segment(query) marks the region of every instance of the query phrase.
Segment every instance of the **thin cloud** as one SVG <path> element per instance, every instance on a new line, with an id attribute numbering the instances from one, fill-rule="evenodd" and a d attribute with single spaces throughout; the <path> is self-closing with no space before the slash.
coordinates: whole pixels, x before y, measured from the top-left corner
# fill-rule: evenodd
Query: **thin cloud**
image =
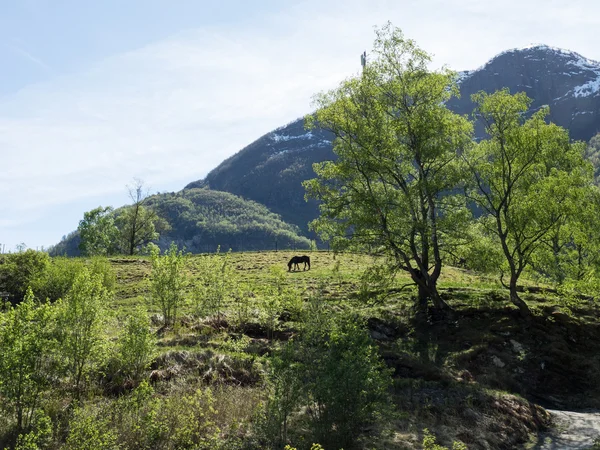
<path id="1" fill-rule="evenodd" d="M 21 57 L 25 60 L 31 63 L 49 74 L 54 73 L 51 67 L 39 58 L 35 56 L 31 53 L 21 46 L 5 43 L 4 46 L 15 54 Z"/>

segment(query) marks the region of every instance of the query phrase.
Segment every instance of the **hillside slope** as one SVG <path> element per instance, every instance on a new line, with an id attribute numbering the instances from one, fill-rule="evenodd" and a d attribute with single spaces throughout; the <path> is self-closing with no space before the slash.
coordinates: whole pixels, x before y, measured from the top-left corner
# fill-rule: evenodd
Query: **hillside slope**
<path id="1" fill-rule="evenodd" d="M 153 209 L 168 222 L 170 229 L 161 234 L 158 244 L 163 249 L 167 248 L 172 242 L 192 253 L 213 252 L 220 246 L 222 251 L 232 250 L 237 251 L 272 249 L 306 249 L 310 247 L 310 241 L 300 234 L 298 227 L 287 223 L 263 205 L 226 192 L 195 188 L 173 193 L 156 194 L 146 199 L 144 205 Z M 49 250 L 51 255 L 79 256 L 79 233 L 76 231 L 71 233 L 60 242 Z"/>
<path id="2" fill-rule="evenodd" d="M 332 135 L 324 130 L 305 131 L 303 119 L 299 119 L 263 136 L 226 160 L 208 174 L 205 179 L 190 183 L 185 189 L 190 189 L 201 186 L 216 190 L 226 191 L 263 204 L 276 213 L 281 215 L 284 221 L 298 225 L 304 233 L 308 232 L 307 223 L 318 215 L 317 203 L 313 201 L 305 202 L 303 189 L 301 182 L 314 176 L 312 163 L 333 159 L 335 156 L 332 149 Z"/>
<path id="3" fill-rule="evenodd" d="M 159 245 L 166 247 L 172 241 L 194 253 L 215 251 L 218 245 L 223 250 L 243 251 L 248 250 L 309 248 L 310 243 L 308 239 L 299 235 L 296 227 L 282 221 L 280 217 L 270 211 L 264 206 L 253 201 L 245 200 L 231 193 L 202 189 L 188 189 L 177 193 L 156 195 L 148 199 L 147 206 L 155 208 L 158 214 L 169 222 L 171 230 L 161 236 Z"/>

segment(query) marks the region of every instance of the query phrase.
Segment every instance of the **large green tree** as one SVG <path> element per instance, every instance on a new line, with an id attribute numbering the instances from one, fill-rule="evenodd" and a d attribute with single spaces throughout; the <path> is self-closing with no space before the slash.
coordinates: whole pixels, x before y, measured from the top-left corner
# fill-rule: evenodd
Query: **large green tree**
<path id="1" fill-rule="evenodd" d="M 464 152 L 465 167 L 472 174 L 472 183 L 466 194 L 481 208 L 485 215 L 483 222 L 498 238 L 508 266 L 510 299 L 526 317 L 530 314 L 528 306 L 518 295 L 517 284 L 522 272 L 532 261 L 532 255 L 543 245 L 545 240 L 561 226 L 569 216 L 577 212 L 578 198 L 590 181 L 590 166 L 583 159 L 584 143 L 570 143 L 568 131 L 545 120 L 550 110 L 546 107 L 542 108 L 528 118 L 527 114 L 531 101 L 524 93 L 511 94 L 505 89 L 492 94 L 481 92 L 472 96 L 476 105 L 475 116 L 483 122 L 488 138 Z"/>
<path id="2" fill-rule="evenodd" d="M 445 105 L 446 100 L 457 94 L 454 74 L 448 70 L 433 71 L 429 69 L 430 56 L 416 46 L 414 41 L 405 39 L 401 31 L 388 24 L 376 32 L 374 47 L 361 75 L 345 80 L 337 89 L 315 96 L 317 112 L 307 118 L 310 124 L 329 130 L 335 135 L 334 148 L 338 160 L 313 165 L 317 177 L 304 183 L 308 197 L 320 200 L 320 217 L 310 224 L 324 239 L 330 239 L 336 244 L 347 244 L 382 248 L 392 259 L 396 268 L 408 272 L 418 288 L 418 310 L 425 312 L 429 298 L 438 309 L 449 310 L 437 291 L 437 282 L 442 270 L 442 251 L 446 235 L 455 230 L 459 198 L 449 195 L 457 185 L 461 176 L 457 166 L 458 153 L 471 142 L 472 126 L 468 120 L 451 112 Z"/>
<path id="3" fill-rule="evenodd" d="M 119 230 L 116 228 L 112 206 L 104 207 L 100 206 L 90 211 L 84 213 L 84 217 L 79 223 L 78 229 L 80 236 L 80 241 L 79 248 L 83 256 L 97 256 L 95 255 L 107 256 L 117 252 L 117 242 Z"/>
<path id="4" fill-rule="evenodd" d="M 568 280 L 581 281 L 597 275 L 600 265 L 600 230 L 598 230 L 598 217 L 600 217 L 600 189 L 595 185 L 584 186 L 577 195 L 572 195 L 567 207 L 571 210 L 543 240 L 544 245 L 534 254 L 533 266 L 538 272 L 560 284 Z"/>

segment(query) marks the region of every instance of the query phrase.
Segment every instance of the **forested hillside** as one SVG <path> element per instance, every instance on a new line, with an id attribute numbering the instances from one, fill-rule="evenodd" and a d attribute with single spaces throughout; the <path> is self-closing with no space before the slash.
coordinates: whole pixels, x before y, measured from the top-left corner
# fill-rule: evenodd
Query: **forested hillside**
<path id="1" fill-rule="evenodd" d="M 102 213 L 110 222 L 109 228 L 102 231 L 97 219 L 90 226 L 97 231 L 93 234 L 103 234 L 101 248 L 83 253 L 90 255 L 99 254 L 106 255 L 122 253 L 130 254 L 143 252 L 144 245 L 152 241 L 165 250 L 173 241 L 191 253 L 212 252 L 219 247 L 224 251 L 231 250 L 235 251 L 273 249 L 306 249 L 310 247 L 310 241 L 300 234 L 299 228 L 282 221 L 278 215 L 271 212 L 264 206 L 253 201 L 247 200 L 230 193 L 205 189 L 189 189 L 174 193 L 156 194 L 140 200 L 143 210 L 152 214 L 149 233 L 146 237 L 134 245 L 132 252 L 124 251 L 117 241 L 131 219 L 126 221 L 126 212 L 131 210 L 134 206 L 125 206 L 114 211 Z M 80 229 L 68 235 L 58 244 L 50 249 L 50 255 L 77 256 L 81 254 L 81 223 Z"/>
<path id="2" fill-rule="evenodd" d="M 173 242 L 193 253 L 212 252 L 219 246 L 224 250 L 242 251 L 248 250 L 309 248 L 310 243 L 308 239 L 299 235 L 299 229 L 283 221 L 278 215 L 271 212 L 264 206 L 256 202 L 243 199 L 233 194 L 205 189 L 188 189 L 176 193 L 157 195 L 148 199 L 147 205 L 154 210 L 169 223 L 169 229 L 160 236 L 159 243 L 166 247 Z"/>

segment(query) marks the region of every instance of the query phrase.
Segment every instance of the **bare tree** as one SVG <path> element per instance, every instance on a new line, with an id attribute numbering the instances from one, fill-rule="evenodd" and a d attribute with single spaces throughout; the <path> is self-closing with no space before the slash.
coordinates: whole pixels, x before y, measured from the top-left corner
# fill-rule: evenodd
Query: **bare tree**
<path id="1" fill-rule="evenodd" d="M 155 211 L 150 208 L 147 208 L 144 204 L 149 195 L 149 190 L 141 179 L 135 178 L 132 186 L 127 185 L 129 196 L 133 203 L 124 209 L 118 217 L 117 221 L 119 229 L 121 233 L 121 243 L 123 252 L 129 255 L 133 255 L 144 245 L 158 238 L 159 234 L 156 230 L 155 223 L 160 219 Z"/>

